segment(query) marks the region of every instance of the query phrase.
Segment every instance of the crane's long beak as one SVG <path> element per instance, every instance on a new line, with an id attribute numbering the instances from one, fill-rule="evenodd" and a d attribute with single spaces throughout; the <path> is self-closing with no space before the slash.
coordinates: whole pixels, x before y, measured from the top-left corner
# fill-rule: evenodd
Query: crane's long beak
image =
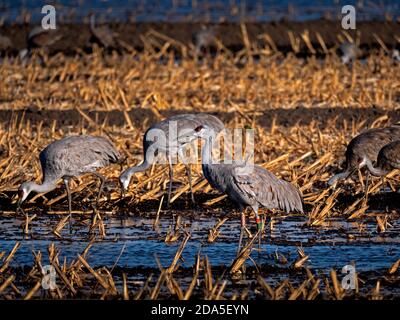
<path id="1" fill-rule="evenodd" d="M 194 130 L 193 132 L 184 134 L 179 136 L 177 140 L 179 145 L 182 146 L 186 144 L 190 143 L 195 140 L 197 139 L 197 135 L 196 137 Z"/>
<path id="2" fill-rule="evenodd" d="M 120 181 L 120 197 L 121 199 L 125 197 L 125 190 L 123 185 Z"/>
<path id="3" fill-rule="evenodd" d="M 17 203 L 17 206 L 16 213 L 21 212 L 22 214 L 26 214 L 25 213 L 21 206 L 23 202 L 22 199 L 22 198 L 20 195 Z"/>

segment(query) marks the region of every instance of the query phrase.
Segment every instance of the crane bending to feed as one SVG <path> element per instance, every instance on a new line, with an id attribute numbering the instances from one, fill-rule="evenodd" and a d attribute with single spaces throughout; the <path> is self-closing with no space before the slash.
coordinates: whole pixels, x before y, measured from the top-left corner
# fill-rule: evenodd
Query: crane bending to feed
<path id="1" fill-rule="evenodd" d="M 348 145 L 345 153 L 346 161 L 344 166 L 345 170 L 335 175 L 328 180 L 328 184 L 332 186 L 339 180 L 346 179 L 356 171 L 367 165 L 368 162 L 376 162 L 378 157 L 379 151 L 387 144 L 400 139 L 400 125 L 396 124 L 388 127 L 370 129 L 354 137 Z M 369 169 L 366 176 L 367 178 L 365 191 L 367 192 L 368 188 L 368 183 Z"/>
<path id="2" fill-rule="evenodd" d="M 70 217 L 72 213 L 71 206 L 72 199 L 69 184 L 70 178 L 90 173 L 98 177 L 101 182 L 98 194 L 96 200 L 97 203 L 101 195 L 105 180 L 105 178 L 95 170 L 99 169 L 120 161 L 120 155 L 116 148 L 108 139 L 99 136 L 79 135 L 75 136 L 69 136 L 51 143 L 40 153 L 39 157 L 43 176 L 41 185 L 31 181 L 27 181 L 22 183 L 19 188 L 18 193 L 19 198 L 18 203 L 19 210 L 21 205 L 32 191 L 42 193 L 53 191 L 56 187 L 58 180 L 62 179 L 66 187 L 68 198 L 69 213 Z"/>
<path id="3" fill-rule="evenodd" d="M 387 175 L 391 171 L 395 169 L 400 169 L 400 141 L 395 141 L 388 144 L 383 147 L 379 152 L 377 160 L 377 164 L 375 167 L 369 159 L 366 163 L 367 166 L 372 175 L 380 177 Z"/>
<path id="4" fill-rule="evenodd" d="M 243 235 L 246 225 L 244 208 L 250 206 L 254 212 L 258 230 L 262 230 L 262 224 L 258 214 L 260 206 L 271 210 L 275 209 L 282 210 L 286 212 L 303 212 L 302 197 L 299 190 L 295 186 L 288 182 L 278 178 L 272 173 L 263 167 L 246 163 L 233 163 L 229 164 L 219 163 L 212 163 L 212 143 L 215 138 L 212 128 L 205 125 L 195 128 L 194 136 L 203 139 L 204 143 L 202 151 L 202 170 L 205 177 L 211 186 L 223 193 L 227 194 L 229 198 L 239 205 L 241 213 L 241 231 L 239 243 L 240 250 Z"/>
<path id="5" fill-rule="evenodd" d="M 192 187 L 191 167 L 185 161 L 185 157 L 184 152 L 185 148 L 190 142 L 184 140 L 180 141 L 179 137 L 183 136 L 188 133 L 193 133 L 195 128 L 201 125 L 207 125 L 218 133 L 224 130 L 224 124 L 220 119 L 212 115 L 204 113 L 196 114 L 184 114 L 173 116 L 151 126 L 144 135 L 143 140 L 143 160 L 141 164 L 129 168 L 122 172 L 120 176 L 120 183 L 123 190 L 127 190 L 133 174 L 147 170 L 154 162 L 156 153 L 161 153 L 165 154 L 169 165 L 169 176 L 168 205 L 170 202 L 172 190 L 173 170 L 171 155 L 176 153 L 184 164 L 189 180 L 191 199 L 193 203 L 195 202 Z M 170 128 L 176 124 L 176 129 L 175 136 L 170 136 Z M 156 134 L 156 140 L 153 138 Z"/>

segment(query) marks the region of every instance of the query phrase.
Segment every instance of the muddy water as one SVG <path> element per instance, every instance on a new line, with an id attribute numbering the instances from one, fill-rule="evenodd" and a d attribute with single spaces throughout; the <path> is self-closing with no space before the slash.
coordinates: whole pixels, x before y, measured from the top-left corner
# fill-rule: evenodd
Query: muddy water
<path id="1" fill-rule="evenodd" d="M 275 259 L 277 253 L 284 255 L 288 261 L 286 267 L 298 259 L 297 249 L 301 246 L 309 259 L 306 265 L 311 268 L 326 271 L 334 267 L 339 268 L 354 262 L 358 271 L 373 271 L 386 269 L 400 257 L 399 235 L 400 223 L 398 219 L 391 221 L 391 225 L 385 233 L 379 233 L 376 228 L 376 223 L 373 217 L 366 219 L 362 224 L 341 219 L 330 219 L 325 226 L 318 228 L 307 226 L 307 217 L 301 216 L 274 217 L 273 229 L 268 231 L 262 242 L 260 252 L 254 251 L 252 256 L 258 264 L 277 265 L 282 264 Z M 156 255 L 163 266 L 168 266 L 179 246 L 180 240 L 172 244 L 165 243 L 164 238 L 172 222 L 171 215 L 161 215 L 158 232 L 153 230 L 155 212 L 146 218 L 134 216 L 115 217 L 105 216 L 106 237 L 93 244 L 88 255 L 88 262 L 94 266 L 117 266 L 123 268 L 149 267 L 157 269 Z M 0 251 L 10 251 L 17 240 L 22 243 L 17 252 L 11 266 L 32 265 L 33 258 L 32 250 L 46 252 L 48 245 L 54 242 L 60 253 L 60 261 L 76 259 L 77 255 L 82 252 L 89 242 L 88 233 L 89 227 L 81 220 L 74 220 L 71 234 L 68 227 L 63 228 L 61 240 L 51 233 L 61 217 L 40 216 L 31 223 L 29 237 L 24 236 L 22 230 L 23 219 L 19 217 L 0 217 Z M 183 261 L 180 262 L 183 267 L 192 267 L 197 253 L 201 250 L 202 255 L 207 255 L 213 266 L 229 266 L 235 257 L 240 229 L 238 218 L 231 218 L 222 226 L 220 235 L 214 243 L 207 243 L 208 230 L 216 224 L 217 219 L 209 215 L 200 214 L 192 218 L 182 218 L 183 228 L 191 233 L 191 237 L 183 253 Z M 46 263 L 47 254 L 43 254 Z"/>

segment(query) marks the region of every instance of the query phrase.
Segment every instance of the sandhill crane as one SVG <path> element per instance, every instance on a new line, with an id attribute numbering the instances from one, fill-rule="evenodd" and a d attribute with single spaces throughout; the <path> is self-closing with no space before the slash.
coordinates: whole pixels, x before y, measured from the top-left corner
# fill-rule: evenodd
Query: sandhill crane
<path id="1" fill-rule="evenodd" d="M 216 39 L 215 32 L 214 28 L 207 28 L 206 26 L 202 25 L 202 26 L 201 30 L 200 30 L 194 34 L 193 35 L 193 39 L 195 44 L 196 50 L 196 56 L 202 55 L 201 54 L 203 49 L 207 50 L 207 53 L 211 47 L 216 45 Z"/>
<path id="2" fill-rule="evenodd" d="M 400 54 L 399 50 L 395 49 L 392 52 L 391 58 L 395 61 L 399 62 L 400 60 Z"/>
<path id="3" fill-rule="evenodd" d="M 328 184 L 333 186 L 339 179 L 346 179 L 357 170 L 365 166 L 368 161 L 375 162 L 377 159 L 379 151 L 387 144 L 393 141 L 400 139 L 400 125 L 395 124 L 391 126 L 382 128 L 376 128 L 370 129 L 360 134 L 351 140 L 347 147 L 345 154 L 346 158 L 346 162 L 344 166 L 346 169 L 342 172 L 335 175 L 329 179 Z M 367 171 L 367 176 L 366 189 L 368 184 L 368 177 L 369 173 Z"/>
<path id="4" fill-rule="evenodd" d="M 90 18 L 90 30 L 93 36 L 100 44 L 106 48 L 117 48 L 116 42 L 113 31 L 105 25 L 103 26 L 96 26 L 95 23 L 95 15 L 91 13 Z"/>
<path id="5" fill-rule="evenodd" d="M 0 34 L 0 51 L 4 51 L 9 49 L 12 48 L 12 41 L 6 36 L 4 36 Z"/>
<path id="6" fill-rule="evenodd" d="M 229 198 L 239 205 L 241 212 L 241 231 L 239 243 L 239 249 L 240 249 L 244 231 L 246 227 L 244 209 L 245 207 L 250 206 L 255 214 L 255 218 L 258 230 L 262 230 L 262 223 L 259 217 L 258 212 L 260 206 L 264 207 L 271 210 L 276 209 L 288 212 L 303 212 L 302 197 L 299 190 L 295 186 L 288 182 L 278 178 L 272 173 L 263 167 L 243 162 L 235 162 L 230 164 L 218 163 L 213 163 L 212 154 L 212 143 L 215 138 L 213 129 L 206 125 L 202 125 L 195 128 L 194 136 L 203 139 L 204 143 L 202 151 L 202 170 L 205 177 L 211 186 L 223 193 L 227 194 Z"/>
<path id="7" fill-rule="evenodd" d="M 20 51 L 19 55 L 21 60 L 25 60 L 31 53 L 35 49 L 40 49 L 38 48 L 46 49 L 64 37 L 57 30 L 51 29 L 44 29 L 40 26 L 36 26 L 30 31 L 27 37 L 27 48 Z"/>
<path id="8" fill-rule="evenodd" d="M 178 141 L 180 136 L 188 132 L 194 132 L 193 130 L 200 125 L 205 124 L 211 127 L 214 131 L 218 133 L 224 130 L 224 125 L 220 119 L 212 115 L 204 113 L 196 114 L 184 114 L 173 116 L 151 126 L 144 135 L 143 140 L 143 162 L 139 165 L 126 169 L 120 176 L 120 182 L 123 190 L 127 190 L 132 176 L 135 173 L 147 170 L 155 161 L 153 151 L 165 154 L 167 158 L 169 166 L 169 176 L 168 203 L 169 205 L 172 191 L 173 169 L 171 158 L 171 154 L 177 154 L 184 164 L 186 168 L 186 172 L 189 178 L 189 183 L 192 203 L 195 202 L 192 190 L 192 185 L 191 170 L 189 165 L 185 161 L 184 151 L 188 141 Z M 176 124 L 176 137 L 170 137 L 169 131 L 172 124 Z M 164 133 L 154 141 L 154 133 L 157 133 L 157 130 L 160 130 Z"/>
<path id="9" fill-rule="evenodd" d="M 45 29 L 40 26 L 36 26 L 29 32 L 27 42 L 28 40 L 28 47 L 33 48 L 47 47 L 53 44 L 62 38 L 62 34 L 58 33 L 56 29 Z"/>
<path id="10" fill-rule="evenodd" d="M 58 180 L 63 179 L 67 191 L 69 212 L 70 218 L 72 213 L 71 206 L 72 199 L 69 186 L 69 182 L 71 178 L 82 175 L 86 173 L 90 173 L 98 177 L 101 182 L 98 194 L 96 200 L 96 204 L 99 199 L 104 185 L 105 179 L 102 175 L 95 171 L 98 169 L 120 161 L 120 157 L 119 153 L 115 147 L 108 139 L 98 136 L 79 135 L 75 136 L 69 136 L 51 143 L 40 153 L 39 157 L 43 176 L 41 185 L 31 181 L 23 182 L 19 188 L 18 193 L 19 197 L 18 204 L 18 209 L 32 191 L 41 193 L 48 192 L 55 189 Z"/>
<path id="11" fill-rule="evenodd" d="M 345 42 L 341 44 L 340 48 L 341 54 L 342 52 L 341 59 L 342 63 L 345 64 L 353 63 L 361 53 L 361 51 L 357 46 L 355 43 L 347 42 Z"/>
<path id="12" fill-rule="evenodd" d="M 369 159 L 366 160 L 366 164 L 368 168 L 372 175 L 380 177 L 384 176 L 394 169 L 400 169 L 400 141 L 394 141 L 384 146 L 379 152 L 377 159 L 377 164 L 375 167 Z"/>

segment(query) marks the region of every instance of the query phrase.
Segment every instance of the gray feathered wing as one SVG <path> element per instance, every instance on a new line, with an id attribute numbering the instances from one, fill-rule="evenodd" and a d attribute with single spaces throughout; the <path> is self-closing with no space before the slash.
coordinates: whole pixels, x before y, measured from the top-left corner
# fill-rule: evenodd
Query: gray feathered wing
<path id="1" fill-rule="evenodd" d="M 102 137 L 86 136 L 72 136 L 57 141 L 51 144 L 40 153 L 40 158 L 43 174 L 43 180 L 56 180 L 65 175 L 69 175 L 74 176 L 93 171 L 119 161 L 120 155 L 112 143 L 107 139 Z"/>
<path id="2" fill-rule="evenodd" d="M 303 206 L 300 191 L 294 186 L 288 182 L 277 178 L 274 174 L 263 168 L 255 165 L 252 170 L 242 170 L 245 168 L 252 168 L 249 166 L 244 167 L 236 167 L 234 170 L 233 179 L 238 188 L 250 198 L 256 201 L 263 206 L 270 209 L 278 209 L 287 212 L 303 212 Z"/>

